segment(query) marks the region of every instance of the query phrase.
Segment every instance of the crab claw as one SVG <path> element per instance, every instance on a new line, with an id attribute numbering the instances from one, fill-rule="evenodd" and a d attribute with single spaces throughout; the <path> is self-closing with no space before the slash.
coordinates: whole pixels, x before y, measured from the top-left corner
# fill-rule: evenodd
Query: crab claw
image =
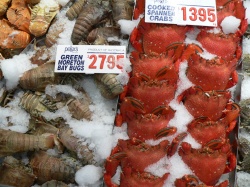
<path id="1" fill-rule="evenodd" d="M 144 13 L 145 9 L 145 0 L 137 0 L 136 3 L 134 11 L 133 19 L 138 19 L 140 15 Z"/>
<path id="2" fill-rule="evenodd" d="M 161 129 L 156 135 L 157 139 L 165 136 L 169 136 L 175 134 L 177 130 L 177 128 L 175 127 L 168 127 Z"/>
<path id="3" fill-rule="evenodd" d="M 104 180 L 105 182 L 108 187 L 118 187 L 118 185 L 112 182 L 112 177 L 115 175 L 118 165 L 119 167 L 120 161 L 118 158 L 120 156 L 113 156 L 119 154 L 119 148 L 117 145 L 116 148 L 115 146 L 111 152 L 111 156 L 110 156 L 106 159 L 105 166 Z"/>
<path id="4" fill-rule="evenodd" d="M 229 180 L 224 181 L 221 183 L 217 185 L 213 186 L 208 186 L 204 184 L 199 184 L 199 182 L 198 178 L 194 175 L 185 175 L 181 178 L 179 178 L 175 180 L 175 186 L 178 187 L 185 187 L 189 186 L 192 187 L 190 186 L 201 187 L 227 187 L 229 182 L 227 181 Z"/>
<path id="5" fill-rule="evenodd" d="M 235 169 L 237 161 L 236 157 L 234 153 L 230 153 L 228 156 L 228 164 L 227 164 L 225 169 L 224 172 L 224 173 L 228 173 Z"/>
<path id="6" fill-rule="evenodd" d="M 183 53 L 181 57 L 181 61 L 187 60 L 192 54 L 197 53 L 203 53 L 203 49 L 198 45 L 196 44 L 191 43 L 193 44 L 188 44 Z"/>
<path id="7" fill-rule="evenodd" d="M 121 113 L 125 113 L 127 111 L 131 111 L 133 112 L 142 114 L 145 113 L 144 107 L 142 102 L 139 100 L 135 98 L 131 97 L 125 97 L 121 104 L 120 108 L 121 112 Z"/>
<path id="8" fill-rule="evenodd" d="M 226 140 L 224 139 L 216 139 L 212 140 L 205 144 L 204 147 L 209 147 L 211 149 L 216 150 L 220 149 L 224 144 L 225 146 Z"/>
<path id="9" fill-rule="evenodd" d="M 123 88 L 123 92 L 121 94 L 120 92 L 119 99 L 121 102 L 125 97 L 127 93 L 128 89 L 128 87 L 126 84 Z"/>
<path id="10" fill-rule="evenodd" d="M 157 115 L 166 115 L 173 116 L 176 111 L 169 106 L 163 105 L 161 105 L 153 109 L 151 113 Z"/>
<path id="11" fill-rule="evenodd" d="M 137 38 L 139 33 L 137 32 L 139 32 L 137 28 L 134 28 L 131 33 L 130 38 L 130 42 L 133 47 L 140 53 L 143 53 L 143 48 L 142 43 L 139 42 Z"/>
<path id="12" fill-rule="evenodd" d="M 199 182 L 197 177 L 194 175 L 185 175 L 181 178 L 179 178 L 175 180 L 175 186 L 178 187 L 194 186 L 198 186 Z"/>
<path id="13" fill-rule="evenodd" d="M 121 126 L 124 121 L 126 121 L 127 118 L 129 118 L 133 117 L 135 113 L 139 114 L 143 114 L 146 113 L 144 109 L 143 103 L 139 100 L 135 98 L 131 97 L 125 97 L 122 102 L 120 106 L 120 114 L 117 114 L 115 118 L 115 125 L 117 126 Z"/>
<path id="14" fill-rule="evenodd" d="M 167 46 L 166 51 L 168 54 L 174 53 L 171 55 L 173 55 L 174 61 L 178 60 L 181 56 L 185 47 L 185 44 L 182 42 L 175 42 Z"/>
<path id="15" fill-rule="evenodd" d="M 187 135 L 187 134 L 188 133 L 184 132 L 180 134 L 174 138 L 170 146 L 169 146 L 167 155 L 171 157 L 172 156 L 175 154 L 180 143 Z"/>

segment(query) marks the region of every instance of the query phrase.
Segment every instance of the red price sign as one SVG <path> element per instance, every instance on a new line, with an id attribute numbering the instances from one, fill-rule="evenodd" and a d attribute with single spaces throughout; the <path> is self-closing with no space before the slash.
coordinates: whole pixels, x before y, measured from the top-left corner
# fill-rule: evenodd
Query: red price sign
<path id="1" fill-rule="evenodd" d="M 55 68 L 55 72 L 68 73 L 84 73 L 88 74 L 99 73 L 123 73 L 123 66 L 126 66 L 127 59 L 126 58 L 126 46 L 119 46 L 109 45 L 111 46 L 103 45 L 58 45 L 57 50 Z"/>
<path id="2" fill-rule="evenodd" d="M 117 69 L 122 69 L 122 67 L 117 64 L 118 61 L 125 58 L 126 57 L 122 54 L 115 55 L 113 54 L 92 54 L 87 57 L 91 60 L 91 61 L 88 67 L 90 69 L 101 69 L 101 70 L 106 68 L 110 69 L 119 68 Z"/>
<path id="3" fill-rule="evenodd" d="M 216 15 L 215 8 L 199 7 L 193 7 L 183 6 L 185 7 L 181 7 L 183 21 L 200 22 L 210 22 L 214 23 L 216 20 Z"/>
<path id="4" fill-rule="evenodd" d="M 216 27 L 217 25 L 216 1 L 214 0 L 199 1 L 195 0 L 176 0 L 172 1 L 168 0 L 146 0 L 145 5 L 145 22 L 152 23 L 174 24 L 183 25 L 190 25 L 211 26 Z"/>

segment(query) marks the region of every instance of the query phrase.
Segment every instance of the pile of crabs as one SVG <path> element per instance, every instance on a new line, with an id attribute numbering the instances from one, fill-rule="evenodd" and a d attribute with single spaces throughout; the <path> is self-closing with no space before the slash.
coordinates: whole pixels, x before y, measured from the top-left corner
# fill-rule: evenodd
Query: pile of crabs
<path id="1" fill-rule="evenodd" d="M 158 187 L 166 185 L 172 173 L 168 172 L 160 176 L 145 170 L 148 166 L 152 165 L 167 156 L 169 159 L 177 154 L 192 172 L 175 179 L 172 185 L 177 187 L 188 186 L 208 186 L 225 187 L 229 185 L 229 180 L 220 178 L 225 174 L 235 170 L 236 162 L 235 147 L 230 137 L 236 126 L 240 110 L 233 97 L 233 90 L 238 81 L 237 67 L 242 54 L 241 46 L 242 36 L 247 28 L 247 23 L 243 1 L 237 0 L 216 0 L 218 24 L 217 28 L 172 25 L 166 24 L 146 23 L 143 15 L 145 4 L 145 0 L 137 0 L 134 12 L 134 19 L 140 19 L 138 26 L 131 32 L 130 43 L 134 49 L 130 55 L 132 70 L 129 81 L 125 90 L 120 96 L 119 107 L 115 122 L 117 126 L 127 125 L 128 140 L 119 139 L 117 145 L 106 160 L 104 178 L 105 184 L 110 187 L 121 186 L 143 186 Z M 175 117 L 177 112 L 170 104 L 174 101 L 183 106 L 193 118 L 186 124 L 182 125 L 170 123 Z M 220 23 L 228 16 L 235 16 L 240 22 L 237 32 L 232 33 L 224 33 Z M 192 85 L 180 93 L 176 92 L 180 86 L 180 67 L 183 63 L 187 63 L 185 75 Z M 187 42 L 187 33 L 193 32 L 198 30 L 194 43 Z M 199 144 L 199 148 L 195 148 L 186 141 L 186 136 L 190 136 Z M 119 183 L 115 182 L 114 177 L 118 171 Z M 213 54 L 211 58 L 205 57 L 204 53 Z M 121 171 L 116 170 L 119 166 Z M 182 168 L 175 168 L 181 171 Z"/>

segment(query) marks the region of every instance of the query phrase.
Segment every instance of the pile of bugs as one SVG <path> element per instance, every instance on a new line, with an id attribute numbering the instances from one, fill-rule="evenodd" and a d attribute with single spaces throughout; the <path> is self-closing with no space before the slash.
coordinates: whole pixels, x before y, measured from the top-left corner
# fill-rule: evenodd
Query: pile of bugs
<path id="1" fill-rule="evenodd" d="M 107 133 L 111 137 L 117 104 L 118 95 L 124 91 L 125 82 L 123 83 L 117 79 L 117 74 L 110 73 L 89 75 L 74 73 L 54 73 L 55 65 L 56 48 L 58 44 L 67 45 L 128 45 L 129 34 L 122 34 L 118 19 L 131 20 L 134 6 L 134 1 L 120 1 L 96 0 L 88 1 L 84 0 L 70 1 L 63 7 L 52 8 L 47 12 L 48 8 L 41 9 L 41 2 L 46 3 L 46 0 L 36 1 L 18 1 L 14 0 L 4 3 L 6 9 L 12 5 L 22 2 L 30 14 L 30 21 L 27 21 L 26 31 L 28 38 L 27 43 L 17 47 L 5 45 L 1 46 L 1 91 L 0 101 L 1 105 L 0 146 L 1 167 L 0 172 L 0 184 L 26 187 L 35 185 L 40 186 L 66 186 L 70 185 L 75 186 L 79 185 L 75 178 L 76 172 L 88 164 L 98 168 L 103 168 L 103 163 L 109 152 L 104 157 L 102 151 L 97 148 L 103 146 L 100 142 L 93 142 L 90 135 L 83 136 L 74 132 L 72 127 L 77 126 L 94 132 L 100 128 L 107 129 L 103 136 Z M 8 65 L 14 63 L 17 59 L 28 66 L 21 69 L 14 84 L 9 83 Z M 2 40 L 9 37 L 12 31 L 8 31 Z M 102 182 L 101 178 L 94 185 L 99 186 Z M 11 40 L 11 43 L 17 45 L 19 41 Z M 8 22 L 3 13 L 3 22 Z M 40 15 L 39 24 L 35 21 Z M 11 26 L 12 29 L 20 29 L 16 26 Z M 48 24 L 39 27 L 40 23 Z M 128 76 L 126 70 L 123 76 Z M 24 56 L 25 63 L 21 61 Z M 21 120 L 15 119 L 17 115 Z"/>

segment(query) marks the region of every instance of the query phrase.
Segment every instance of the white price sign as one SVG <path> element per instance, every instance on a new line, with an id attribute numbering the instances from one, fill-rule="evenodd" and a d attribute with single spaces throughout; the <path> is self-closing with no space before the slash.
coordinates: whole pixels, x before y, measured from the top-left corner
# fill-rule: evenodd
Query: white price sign
<path id="1" fill-rule="evenodd" d="M 145 6 L 145 21 L 151 23 L 175 24 L 182 25 L 191 25 L 210 26 L 217 27 L 217 22 L 216 1 L 214 0 L 208 0 L 204 1 L 198 0 L 188 0 L 190 1 L 184 0 L 146 0 Z"/>
<path id="2" fill-rule="evenodd" d="M 122 73 L 121 61 L 126 58 L 126 46 L 118 46 L 96 45 L 58 45 L 57 48 L 55 67 L 54 71 L 64 73 L 84 73 L 88 74 L 99 73 Z"/>

